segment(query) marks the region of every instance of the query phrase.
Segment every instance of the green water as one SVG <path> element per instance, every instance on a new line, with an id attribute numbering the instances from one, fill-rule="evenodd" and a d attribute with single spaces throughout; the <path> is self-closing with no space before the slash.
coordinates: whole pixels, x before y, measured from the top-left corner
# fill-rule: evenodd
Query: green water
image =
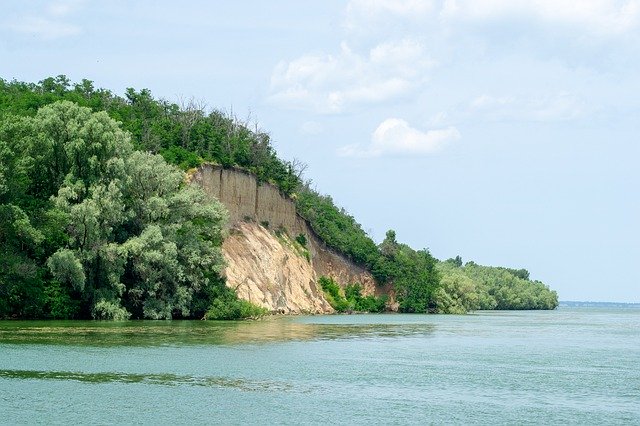
<path id="1" fill-rule="evenodd" d="M 640 424 L 640 309 L 563 308 L 548 312 L 489 312 L 466 316 L 378 315 L 283 317 L 254 322 L 226 323 L 195 321 L 106 323 L 100 322 L 0 322 L 0 422 L 4 424 L 28 423 L 125 424 L 283 424 L 317 423 L 373 424 Z"/>

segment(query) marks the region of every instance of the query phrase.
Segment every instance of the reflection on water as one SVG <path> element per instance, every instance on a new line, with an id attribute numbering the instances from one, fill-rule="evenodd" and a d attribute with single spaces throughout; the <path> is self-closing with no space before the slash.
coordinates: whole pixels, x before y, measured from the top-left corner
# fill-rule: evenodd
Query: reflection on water
<path id="1" fill-rule="evenodd" d="M 0 370 L 0 379 L 29 379 L 73 381 L 98 384 L 107 383 L 135 383 L 171 386 L 180 386 L 184 385 L 191 386 L 226 388 L 233 388 L 245 391 L 287 391 L 292 388 L 291 384 L 269 381 L 254 381 L 242 379 L 232 379 L 220 377 L 203 377 L 169 374 L 137 374 L 113 372 L 88 373 L 84 372 L 54 371 L 12 370 Z"/>
<path id="2" fill-rule="evenodd" d="M 186 345 L 228 345 L 294 341 L 382 338 L 425 336 L 433 333 L 434 325 L 424 323 L 374 323 L 370 322 L 332 323 L 305 322 L 295 318 L 280 318 L 268 318 L 261 321 L 233 322 L 182 321 L 139 321 L 117 322 L 67 321 L 0 321 L 0 343 L 29 344 L 87 345 L 96 346 L 163 346 Z"/>

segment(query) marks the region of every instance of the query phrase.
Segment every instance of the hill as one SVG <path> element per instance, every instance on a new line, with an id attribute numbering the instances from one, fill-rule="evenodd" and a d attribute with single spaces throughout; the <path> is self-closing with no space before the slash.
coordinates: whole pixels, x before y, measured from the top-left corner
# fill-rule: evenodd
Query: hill
<path id="1" fill-rule="evenodd" d="M 472 269 L 454 272 L 441 266 L 427 250 L 415 250 L 396 241 L 394 231 L 389 231 L 385 240 L 378 246 L 350 214 L 334 205 L 332 199 L 314 191 L 302 180 L 303 165 L 278 159 L 268 134 L 218 110 L 208 111 L 193 102 L 180 105 L 153 98 L 148 90 L 127 89 L 122 98 L 85 80 L 73 85 L 62 75 L 35 83 L 0 80 L 0 214 L 2 254 L 0 261 L 0 317 L 105 318 L 192 318 L 199 317 L 228 318 L 258 315 L 264 310 L 236 296 L 237 286 L 230 288 L 224 273 L 223 251 L 224 229 L 230 229 L 223 204 L 196 186 L 188 184 L 184 171 L 213 164 L 222 169 L 244 170 L 256 179 L 256 191 L 271 184 L 306 225 L 306 232 L 284 227 L 289 242 L 298 241 L 298 252 L 321 246 L 345 261 L 370 273 L 377 284 L 371 292 L 365 283 L 349 288 L 353 276 L 323 276 L 317 272 L 313 287 L 339 310 L 350 310 L 361 297 L 392 291 L 398 309 L 403 312 L 459 312 L 477 308 L 491 308 L 491 303 L 451 302 L 465 298 L 471 280 L 477 288 L 487 288 L 488 281 Z M 549 309 L 557 306 L 557 295 L 542 284 L 508 271 L 491 278 L 499 290 L 480 291 L 494 298 L 498 309 Z M 530 294 L 536 300 L 522 303 L 522 297 L 509 294 Z M 271 228 L 274 235 L 282 229 Z"/>

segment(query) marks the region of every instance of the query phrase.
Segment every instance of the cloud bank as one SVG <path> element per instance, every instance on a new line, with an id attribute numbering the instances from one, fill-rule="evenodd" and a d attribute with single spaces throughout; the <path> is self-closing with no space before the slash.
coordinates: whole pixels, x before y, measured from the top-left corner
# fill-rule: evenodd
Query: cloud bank
<path id="1" fill-rule="evenodd" d="M 433 65 L 420 42 L 410 38 L 397 41 L 391 41 L 378 44 L 364 54 L 355 53 L 346 42 L 342 43 L 338 54 L 306 55 L 289 62 L 281 61 L 272 74 L 270 100 L 282 106 L 297 109 L 306 109 L 321 113 L 340 113 L 355 105 L 379 103 L 403 96 L 420 85 L 425 79 L 424 73 Z"/>

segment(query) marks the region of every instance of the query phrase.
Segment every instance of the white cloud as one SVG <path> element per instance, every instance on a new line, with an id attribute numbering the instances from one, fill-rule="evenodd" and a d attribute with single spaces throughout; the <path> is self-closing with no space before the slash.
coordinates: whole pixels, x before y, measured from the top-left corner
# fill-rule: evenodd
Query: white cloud
<path id="1" fill-rule="evenodd" d="M 507 21 L 515 19 L 537 20 L 549 24 L 568 26 L 581 32 L 584 31 L 598 35 L 620 35 L 638 27 L 640 15 L 640 0 L 585 0 L 581 1 L 569 0 L 444 0 L 440 15 L 443 20 L 482 22 L 490 23 L 503 20 Z"/>
<path id="2" fill-rule="evenodd" d="M 493 96 L 484 94 L 472 100 L 469 104 L 469 112 L 483 118 L 497 121 L 510 120 L 535 121 L 565 121 L 577 118 L 585 114 L 588 109 L 585 102 L 567 92 L 562 92 L 554 95 L 538 96 Z"/>
<path id="3" fill-rule="evenodd" d="M 337 54 L 306 55 L 289 62 L 280 62 L 273 72 L 271 80 L 271 101 L 286 107 L 312 110 L 324 113 L 337 113 L 345 111 L 349 106 L 382 102 L 405 95 L 421 84 L 426 80 L 426 71 L 435 64 L 426 54 L 421 43 L 413 39 L 404 39 L 396 42 L 389 41 L 377 45 L 364 54 L 353 52 L 347 43 L 343 41 Z"/>
<path id="4" fill-rule="evenodd" d="M 36 36 L 46 40 L 50 40 L 77 35 L 82 32 L 82 28 L 78 25 L 67 22 L 65 18 L 80 8 L 84 1 L 82 0 L 56 0 L 48 3 L 44 11 L 38 14 L 34 14 L 22 17 L 18 17 L 15 21 L 8 24 L 8 28 L 20 33 Z"/>
<path id="5" fill-rule="evenodd" d="M 388 118 L 381 123 L 372 134 L 371 143 L 365 147 L 358 145 L 348 145 L 338 149 L 338 155 L 348 157 L 359 157 L 364 158 L 385 156 L 428 155 L 439 151 L 453 141 L 458 140 L 461 136 L 459 131 L 454 127 L 432 130 L 424 132 L 411 127 L 405 120 L 394 118 Z"/>

